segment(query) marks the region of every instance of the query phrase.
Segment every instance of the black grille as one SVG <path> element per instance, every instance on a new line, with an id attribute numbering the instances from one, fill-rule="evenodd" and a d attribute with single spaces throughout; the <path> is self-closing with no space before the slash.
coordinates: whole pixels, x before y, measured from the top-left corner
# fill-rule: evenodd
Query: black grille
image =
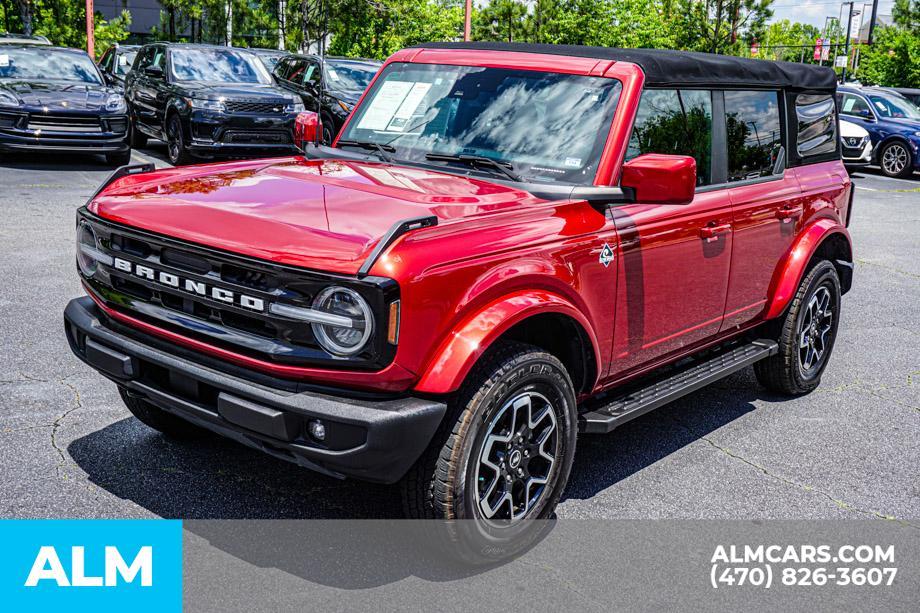
<path id="1" fill-rule="evenodd" d="M 292 142 L 291 133 L 280 131 L 262 131 L 258 132 L 252 131 L 226 131 L 222 139 L 224 143 L 243 144 L 288 144 Z"/>
<path id="2" fill-rule="evenodd" d="M 269 304 L 276 302 L 308 308 L 319 291 L 333 283 L 348 286 L 362 294 L 377 315 L 379 328 L 388 302 L 396 298 L 398 290 L 393 282 L 386 282 L 386 289 L 363 283 L 232 255 L 115 225 L 92 218 L 101 249 L 114 257 L 177 277 L 179 288 L 136 275 L 137 269 L 123 270 L 112 264 L 101 264 L 95 274 L 86 281 L 93 292 L 110 306 L 135 318 L 198 340 L 270 362 L 294 365 L 326 364 L 342 367 L 345 361 L 333 358 L 319 346 L 308 323 L 296 322 L 270 313 Z M 360 354 L 346 361 L 353 368 L 377 369 L 391 360 L 395 351 L 381 335 Z M 233 292 L 233 302 L 222 302 L 213 296 L 212 287 Z M 245 308 L 241 295 L 263 301 L 264 309 Z M 186 281 L 204 286 L 203 295 L 186 286 Z"/>
<path id="3" fill-rule="evenodd" d="M 101 132 L 102 130 L 99 117 L 93 116 L 53 115 L 43 115 L 32 115 L 29 120 L 28 127 L 31 130 L 55 131 L 60 132 Z"/>
<path id="4" fill-rule="evenodd" d="M 287 102 L 283 101 L 270 102 L 234 101 L 228 101 L 224 103 L 228 112 L 235 113 L 268 114 L 278 114 L 283 113 Z"/>

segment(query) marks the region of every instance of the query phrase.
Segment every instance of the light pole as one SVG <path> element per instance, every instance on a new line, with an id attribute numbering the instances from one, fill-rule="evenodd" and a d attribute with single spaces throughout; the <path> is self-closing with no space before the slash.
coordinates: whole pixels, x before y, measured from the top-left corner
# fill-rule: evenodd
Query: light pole
<path id="1" fill-rule="evenodd" d="M 93 0 L 86 0 L 85 4 L 86 14 L 86 26 L 87 52 L 91 58 L 95 59 L 94 46 L 94 15 Z"/>

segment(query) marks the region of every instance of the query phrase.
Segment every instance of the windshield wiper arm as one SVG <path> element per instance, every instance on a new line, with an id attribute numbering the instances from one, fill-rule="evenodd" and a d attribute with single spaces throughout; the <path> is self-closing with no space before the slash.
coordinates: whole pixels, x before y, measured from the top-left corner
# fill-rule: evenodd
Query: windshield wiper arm
<path id="1" fill-rule="evenodd" d="M 352 146 L 368 150 L 372 150 L 376 152 L 379 158 L 388 163 L 393 163 L 393 159 L 388 152 L 394 152 L 395 148 L 387 144 L 383 144 L 375 142 L 370 142 L 350 140 L 339 140 L 336 144 L 339 146 Z"/>
<path id="2" fill-rule="evenodd" d="M 479 167 L 488 167 L 498 171 L 514 182 L 522 182 L 522 178 L 513 171 L 513 165 L 507 162 L 500 162 L 494 159 L 484 156 L 470 155 L 466 154 L 454 155 L 433 153 L 429 153 L 424 157 L 428 160 L 455 162 L 465 163 L 470 166 Z"/>

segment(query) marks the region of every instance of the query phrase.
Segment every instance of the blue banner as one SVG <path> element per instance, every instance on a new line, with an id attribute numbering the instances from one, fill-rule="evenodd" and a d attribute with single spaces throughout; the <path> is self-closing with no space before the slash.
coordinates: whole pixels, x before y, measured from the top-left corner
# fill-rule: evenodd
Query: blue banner
<path id="1" fill-rule="evenodd" d="M 182 610 L 182 522 L 177 520 L 0 520 L 0 542 L 4 546 L 0 558 L 0 607 L 7 611 L 64 611 L 68 613 L 124 610 L 134 613 L 150 612 L 169 613 Z"/>

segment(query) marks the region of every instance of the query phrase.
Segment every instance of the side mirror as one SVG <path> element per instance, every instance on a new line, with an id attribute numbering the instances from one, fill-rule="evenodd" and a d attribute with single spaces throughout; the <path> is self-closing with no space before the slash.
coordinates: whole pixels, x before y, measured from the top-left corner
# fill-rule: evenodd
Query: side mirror
<path id="1" fill-rule="evenodd" d="M 693 200 L 696 186 L 696 162 L 694 158 L 686 156 L 659 154 L 650 153 L 638 156 L 622 166 L 621 187 L 633 190 L 635 202 L 654 204 L 672 204 L 679 205 L 688 204 Z"/>
<path id="2" fill-rule="evenodd" d="M 319 142 L 318 138 L 322 133 L 322 123 L 318 113 L 311 111 L 306 111 L 298 114 L 295 121 L 294 130 L 294 143 L 300 150 L 304 150 L 307 145 Z"/>
<path id="3" fill-rule="evenodd" d="M 873 119 L 872 118 L 872 112 L 867 109 L 858 109 L 856 112 L 857 116 L 864 119 L 869 120 Z"/>
<path id="4" fill-rule="evenodd" d="M 145 75 L 155 78 L 163 78 L 164 74 L 162 67 L 156 66 L 148 66 L 144 68 Z"/>

